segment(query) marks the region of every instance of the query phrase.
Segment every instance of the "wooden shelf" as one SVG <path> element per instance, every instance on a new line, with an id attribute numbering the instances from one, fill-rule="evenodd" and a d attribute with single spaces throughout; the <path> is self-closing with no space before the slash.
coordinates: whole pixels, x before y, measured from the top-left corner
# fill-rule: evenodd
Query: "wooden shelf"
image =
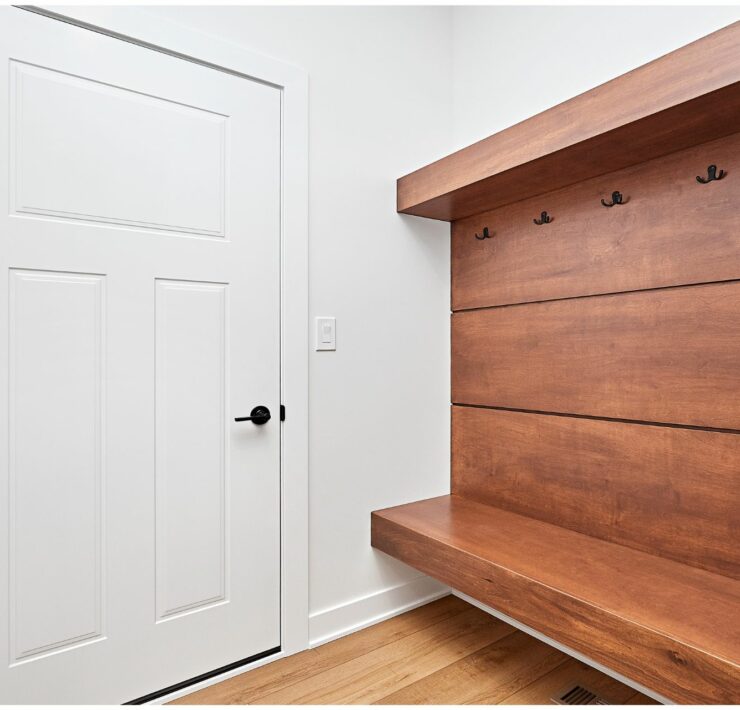
<path id="1" fill-rule="evenodd" d="M 723 29 L 399 179 L 397 187 L 397 211 L 442 220 L 453 221 L 639 163 L 737 132 L 740 128 L 740 22 Z"/>
<path id="2" fill-rule="evenodd" d="M 375 512 L 372 516 L 372 542 L 373 546 L 572 648 L 675 701 L 698 703 L 740 703 L 740 582 L 725 577 L 456 496 L 445 496 Z"/>

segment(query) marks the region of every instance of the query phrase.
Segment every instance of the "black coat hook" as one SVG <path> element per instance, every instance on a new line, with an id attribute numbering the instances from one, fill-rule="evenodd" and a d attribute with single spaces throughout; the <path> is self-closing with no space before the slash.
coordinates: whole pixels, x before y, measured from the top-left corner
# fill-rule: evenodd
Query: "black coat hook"
<path id="1" fill-rule="evenodd" d="M 475 238 L 479 240 L 483 240 L 489 238 L 491 238 L 493 235 L 489 233 L 489 228 L 484 226 L 482 236 L 479 236 L 476 232 L 475 237 Z"/>
<path id="2" fill-rule="evenodd" d="M 706 184 L 712 181 L 719 180 L 723 179 L 727 173 L 723 170 L 720 170 L 718 175 L 717 172 L 717 166 L 713 164 L 708 166 L 707 171 L 708 175 L 707 179 L 700 176 L 695 176 L 698 183 Z"/>
<path id="3" fill-rule="evenodd" d="M 536 225 L 540 225 L 550 223 L 553 219 L 548 215 L 546 211 L 543 211 L 539 220 L 535 219 L 533 221 Z"/>
<path id="4" fill-rule="evenodd" d="M 611 196 L 612 201 L 608 204 L 602 197 L 601 204 L 606 207 L 612 207 L 616 205 L 624 205 L 623 196 L 619 191 L 614 191 Z"/>

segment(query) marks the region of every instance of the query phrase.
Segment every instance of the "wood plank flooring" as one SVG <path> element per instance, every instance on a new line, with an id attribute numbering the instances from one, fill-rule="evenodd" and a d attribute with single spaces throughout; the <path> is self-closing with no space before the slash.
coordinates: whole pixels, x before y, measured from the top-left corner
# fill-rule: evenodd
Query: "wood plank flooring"
<path id="1" fill-rule="evenodd" d="M 264 666 L 175 700 L 172 704 L 548 704 L 552 695 L 570 685 L 581 684 L 614 704 L 656 704 L 653 700 L 535 639 L 455 597 L 449 596 L 348 636 Z"/>

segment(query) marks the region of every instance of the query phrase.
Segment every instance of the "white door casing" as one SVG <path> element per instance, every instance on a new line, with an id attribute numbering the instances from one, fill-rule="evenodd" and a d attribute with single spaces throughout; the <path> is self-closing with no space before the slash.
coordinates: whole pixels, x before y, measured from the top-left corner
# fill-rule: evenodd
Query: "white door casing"
<path id="1" fill-rule="evenodd" d="M 8 150 L 0 260 L 0 293 L 8 294 L 7 307 L 0 311 L 2 384 L 9 406 L 0 413 L 1 456 L 0 510 L 7 521 L 0 533 L 0 609 L 0 639 L 7 639 L 0 669 L 0 702 L 123 702 L 280 645 L 280 91 L 275 88 L 29 13 L 5 9 L 0 44 L 8 70 L 0 80 L 3 150 Z M 257 404 L 268 405 L 274 416 L 269 424 L 233 423 Z"/>

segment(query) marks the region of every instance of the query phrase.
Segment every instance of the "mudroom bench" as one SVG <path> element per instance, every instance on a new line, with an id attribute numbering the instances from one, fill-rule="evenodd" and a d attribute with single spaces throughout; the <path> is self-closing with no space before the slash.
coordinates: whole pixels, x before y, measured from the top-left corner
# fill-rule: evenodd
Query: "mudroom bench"
<path id="1" fill-rule="evenodd" d="M 547 637 L 669 700 L 686 703 L 740 703 L 740 230 L 737 225 L 740 190 L 740 24 L 735 24 L 399 179 L 398 212 L 451 222 L 452 443 L 451 494 L 373 512 L 372 545 Z"/>

